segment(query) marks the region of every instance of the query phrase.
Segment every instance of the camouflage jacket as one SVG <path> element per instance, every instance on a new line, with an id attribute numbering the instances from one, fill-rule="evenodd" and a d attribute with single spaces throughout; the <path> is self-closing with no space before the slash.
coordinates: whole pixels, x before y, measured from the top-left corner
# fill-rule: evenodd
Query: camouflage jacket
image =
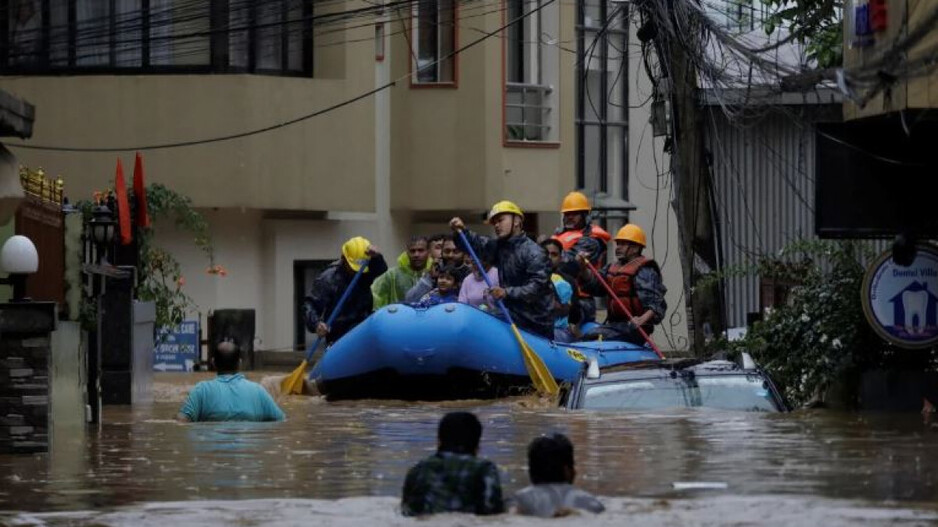
<path id="1" fill-rule="evenodd" d="M 404 485 L 401 506 L 404 515 L 413 516 L 446 512 L 463 512 L 483 515 L 503 513 L 505 509 L 498 471 L 494 463 L 468 454 L 459 454 L 451 452 L 439 452 L 421 461 L 408 471 Z"/>

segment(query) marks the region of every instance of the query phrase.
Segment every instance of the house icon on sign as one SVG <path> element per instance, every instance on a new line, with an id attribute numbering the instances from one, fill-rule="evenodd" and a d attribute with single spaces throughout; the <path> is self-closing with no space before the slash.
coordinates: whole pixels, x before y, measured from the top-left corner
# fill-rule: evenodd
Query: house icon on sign
<path id="1" fill-rule="evenodd" d="M 894 320 L 894 326 L 904 328 L 910 333 L 922 333 L 926 327 L 933 327 L 938 326 L 938 298 L 928 290 L 927 283 L 914 281 L 888 301 L 893 304 Z"/>

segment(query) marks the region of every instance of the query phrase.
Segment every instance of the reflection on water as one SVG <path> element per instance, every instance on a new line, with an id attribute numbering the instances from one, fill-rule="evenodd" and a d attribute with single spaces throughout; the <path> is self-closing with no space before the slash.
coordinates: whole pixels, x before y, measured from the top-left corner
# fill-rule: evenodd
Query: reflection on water
<path id="1" fill-rule="evenodd" d="M 218 423 L 180 424 L 173 421 L 183 393 L 160 387 L 161 401 L 144 408 L 108 407 L 102 428 L 83 437 L 56 437 L 52 454 L 0 457 L 0 511 L 90 510 L 148 502 L 176 502 L 194 500 L 258 500 L 294 498 L 292 508 L 309 500 L 377 496 L 371 507 L 392 507 L 408 467 L 435 449 L 436 424 L 443 413 L 457 407 L 476 411 L 485 426 L 480 454 L 495 461 L 503 471 L 503 484 L 509 493 L 527 484 L 525 457 L 527 443 L 540 433 L 565 432 L 576 444 L 579 484 L 598 495 L 623 497 L 620 509 L 643 506 L 661 499 L 707 496 L 707 503 L 743 496 L 756 502 L 772 494 L 779 503 L 790 500 L 861 500 L 871 507 L 889 501 L 901 507 L 935 500 L 938 474 L 938 430 L 923 426 L 918 415 L 871 415 L 804 412 L 786 415 L 688 410 L 662 411 L 634 414 L 574 413 L 552 408 L 539 408 L 524 400 L 423 404 L 370 401 L 327 403 L 317 398 L 292 398 L 283 405 L 289 420 L 284 423 Z M 725 491 L 675 491 L 674 482 L 725 482 Z M 217 502 L 206 502 L 195 509 L 215 507 Z"/>

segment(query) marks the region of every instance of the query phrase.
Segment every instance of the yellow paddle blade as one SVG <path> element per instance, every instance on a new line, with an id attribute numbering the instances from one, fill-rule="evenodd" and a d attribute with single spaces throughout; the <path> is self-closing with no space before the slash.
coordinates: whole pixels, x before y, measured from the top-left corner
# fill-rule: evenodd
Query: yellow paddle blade
<path id="1" fill-rule="evenodd" d="M 521 348 L 525 365 L 534 386 L 541 395 L 555 395 L 559 392 L 559 388 L 551 373 L 542 360 L 537 354 L 524 340 L 516 325 L 512 324 L 512 329 L 517 340 Z"/>
<path id="2" fill-rule="evenodd" d="M 281 382 L 281 393 L 285 395 L 298 395 L 302 393 L 306 369 L 308 364 L 306 360 L 303 360 L 301 364 L 289 375 Z"/>

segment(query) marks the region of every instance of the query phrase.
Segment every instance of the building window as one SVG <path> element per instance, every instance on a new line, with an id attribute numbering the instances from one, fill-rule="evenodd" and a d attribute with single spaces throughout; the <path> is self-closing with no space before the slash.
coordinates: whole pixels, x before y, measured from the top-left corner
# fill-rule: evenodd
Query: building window
<path id="1" fill-rule="evenodd" d="M 238 0 L 206 0 L 199 2 L 171 0 L 0 0 L 0 65 L 5 73 L 156 73 L 163 72 L 264 73 L 284 75 L 312 75 L 312 18 L 313 0 L 270 0 L 263 2 L 245 2 Z"/>
<path id="2" fill-rule="evenodd" d="M 413 82 L 418 84 L 455 83 L 456 77 L 456 58 L 454 54 L 456 46 L 456 0 L 417 0 L 414 5 L 414 19 L 412 41 L 413 49 Z"/>
<path id="3" fill-rule="evenodd" d="M 546 0 L 506 0 L 505 17 L 509 25 L 504 43 L 505 57 L 505 135 L 508 142 L 541 141 L 555 141 L 559 140 L 557 117 L 554 107 L 557 99 L 555 88 L 559 80 L 559 55 L 557 49 L 559 30 L 559 10 L 556 4 L 541 7 Z"/>
<path id="4" fill-rule="evenodd" d="M 627 3 L 613 0 L 577 0 L 577 100 L 576 123 L 577 149 L 577 186 L 592 192 L 613 192 L 628 200 L 627 126 L 628 110 Z"/>

